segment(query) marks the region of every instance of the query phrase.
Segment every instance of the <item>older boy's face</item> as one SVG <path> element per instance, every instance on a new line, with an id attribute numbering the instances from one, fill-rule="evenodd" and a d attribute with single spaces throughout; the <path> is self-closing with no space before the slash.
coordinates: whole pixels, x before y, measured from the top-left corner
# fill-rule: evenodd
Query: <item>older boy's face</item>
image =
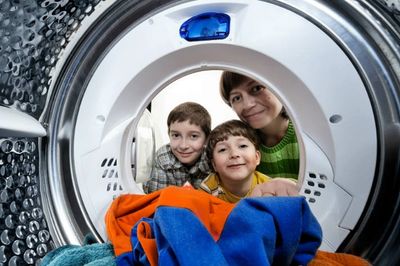
<path id="1" fill-rule="evenodd" d="M 216 144 L 213 151 L 213 156 L 212 163 L 215 171 L 216 171 L 223 182 L 234 182 L 240 185 L 242 181 L 243 184 L 251 178 L 257 166 L 260 162 L 260 152 L 256 150 L 255 145 L 246 138 L 242 136 L 229 136 L 227 140 L 221 141 Z"/>
<path id="2" fill-rule="evenodd" d="M 259 129 L 263 128 L 269 125 L 274 119 L 278 117 L 282 109 L 282 104 L 275 95 L 262 85 L 251 79 L 247 79 L 240 85 L 231 90 L 229 100 L 233 109 L 237 114 L 241 120 L 249 124 L 252 128 Z"/>
<path id="3" fill-rule="evenodd" d="M 170 125 L 169 129 L 169 133 L 170 145 L 173 153 L 182 164 L 189 166 L 194 165 L 203 152 L 206 139 L 205 133 L 203 131 L 200 127 L 194 124 L 190 124 L 188 120 L 183 122 L 175 122 Z"/>

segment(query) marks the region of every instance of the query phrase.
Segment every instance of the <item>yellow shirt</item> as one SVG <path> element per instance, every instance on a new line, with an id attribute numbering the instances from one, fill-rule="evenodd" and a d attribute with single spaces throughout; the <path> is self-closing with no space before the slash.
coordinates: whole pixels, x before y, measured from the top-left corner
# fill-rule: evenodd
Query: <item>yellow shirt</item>
<path id="1" fill-rule="evenodd" d="M 232 193 L 224 188 L 218 174 L 212 173 L 205 178 L 200 185 L 199 188 L 200 189 L 227 202 L 234 203 L 238 202 L 241 199 L 251 195 L 253 190 L 256 185 L 269 181 L 271 178 L 257 171 L 254 171 L 252 183 L 250 189 L 247 194 L 243 197 L 238 196 Z"/>

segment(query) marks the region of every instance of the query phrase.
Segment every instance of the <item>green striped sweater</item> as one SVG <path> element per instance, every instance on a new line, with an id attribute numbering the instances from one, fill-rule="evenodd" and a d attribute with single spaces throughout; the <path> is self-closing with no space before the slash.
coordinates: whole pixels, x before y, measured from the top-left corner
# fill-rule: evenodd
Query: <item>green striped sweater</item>
<path id="1" fill-rule="evenodd" d="M 297 140 L 294 128 L 292 122 L 289 122 L 288 128 L 286 133 L 283 139 L 276 145 L 272 147 L 268 147 L 262 144 L 260 148 L 261 156 L 261 161 L 257 169 L 259 171 L 271 177 L 282 177 L 289 178 L 298 179 L 299 165 L 299 149 Z"/>

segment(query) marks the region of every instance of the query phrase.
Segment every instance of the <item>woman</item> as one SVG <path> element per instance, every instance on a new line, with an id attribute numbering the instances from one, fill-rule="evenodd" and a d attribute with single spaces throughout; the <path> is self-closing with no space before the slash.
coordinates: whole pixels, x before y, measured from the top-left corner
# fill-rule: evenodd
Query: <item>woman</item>
<path id="1" fill-rule="evenodd" d="M 246 122 L 248 125 L 257 130 L 259 136 L 262 144 L 260 148 L 261 154 L 261 162 L 257 170 L 272 177 L 282 177 L 296 179 L 298 178 L 299 164 L 299 149 L 294 127 L 287 114 L 284 107 L 274 94 L 263 85 L 248 77 L 240 74 L 227 71 L 224 71 L 221 76 L 220 85 L 220 92 L 222 97 L 227 104 L 232 107 L 242 121 Z"/>

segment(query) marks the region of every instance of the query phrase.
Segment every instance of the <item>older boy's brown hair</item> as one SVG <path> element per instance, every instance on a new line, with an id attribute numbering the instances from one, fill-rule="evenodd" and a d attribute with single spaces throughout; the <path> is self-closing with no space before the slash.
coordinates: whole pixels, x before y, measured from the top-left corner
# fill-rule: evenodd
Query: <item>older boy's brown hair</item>
<path id="1" fill-rule="evenodd" d="M 225 103 L 231 106 L 230 99 L 230 94 L 233 88 L 237 87 L 244 83 L 245 81 L 249 79 L 249 77 L 233 72 L 228 71 L 224 71 L 221 75 L 220 82 L 220 94 L 223 99 Z M 282 107 L 280 114 L 283 118 L 288 119 L 289 119 L 289 117 L 284 107 Z"/>
<path id="2" fill-rule="evenodd" d="M 213 151 L 215 147 L 218 142 L 226 140 L 231 136 L 242 136 L 248 139 L 252 142 L 257 150 L 259 150 L 260 141 L 258 136 L 255 130 L 245 123 L 239 120 L 230 120 L 223 123 L 214 128 L 211 132 L 209 136 L 206 151 L 208 158 L 211 159 L 213 158 Z"/>
<path id="3" fill-rule="evenodd" d="M 211 117 L 208 111 L 201 105 L 197 103 L 193 102 L 185 102 L 176 106 L 169 114 L 167 119 L 168 131 L 169 132 L 171 124 L 175 122 L 182 122 L 187 121 L 192 124 L 199 126 L 205 134 L 206 138 L 210 134 L 211 128 Z"/>

